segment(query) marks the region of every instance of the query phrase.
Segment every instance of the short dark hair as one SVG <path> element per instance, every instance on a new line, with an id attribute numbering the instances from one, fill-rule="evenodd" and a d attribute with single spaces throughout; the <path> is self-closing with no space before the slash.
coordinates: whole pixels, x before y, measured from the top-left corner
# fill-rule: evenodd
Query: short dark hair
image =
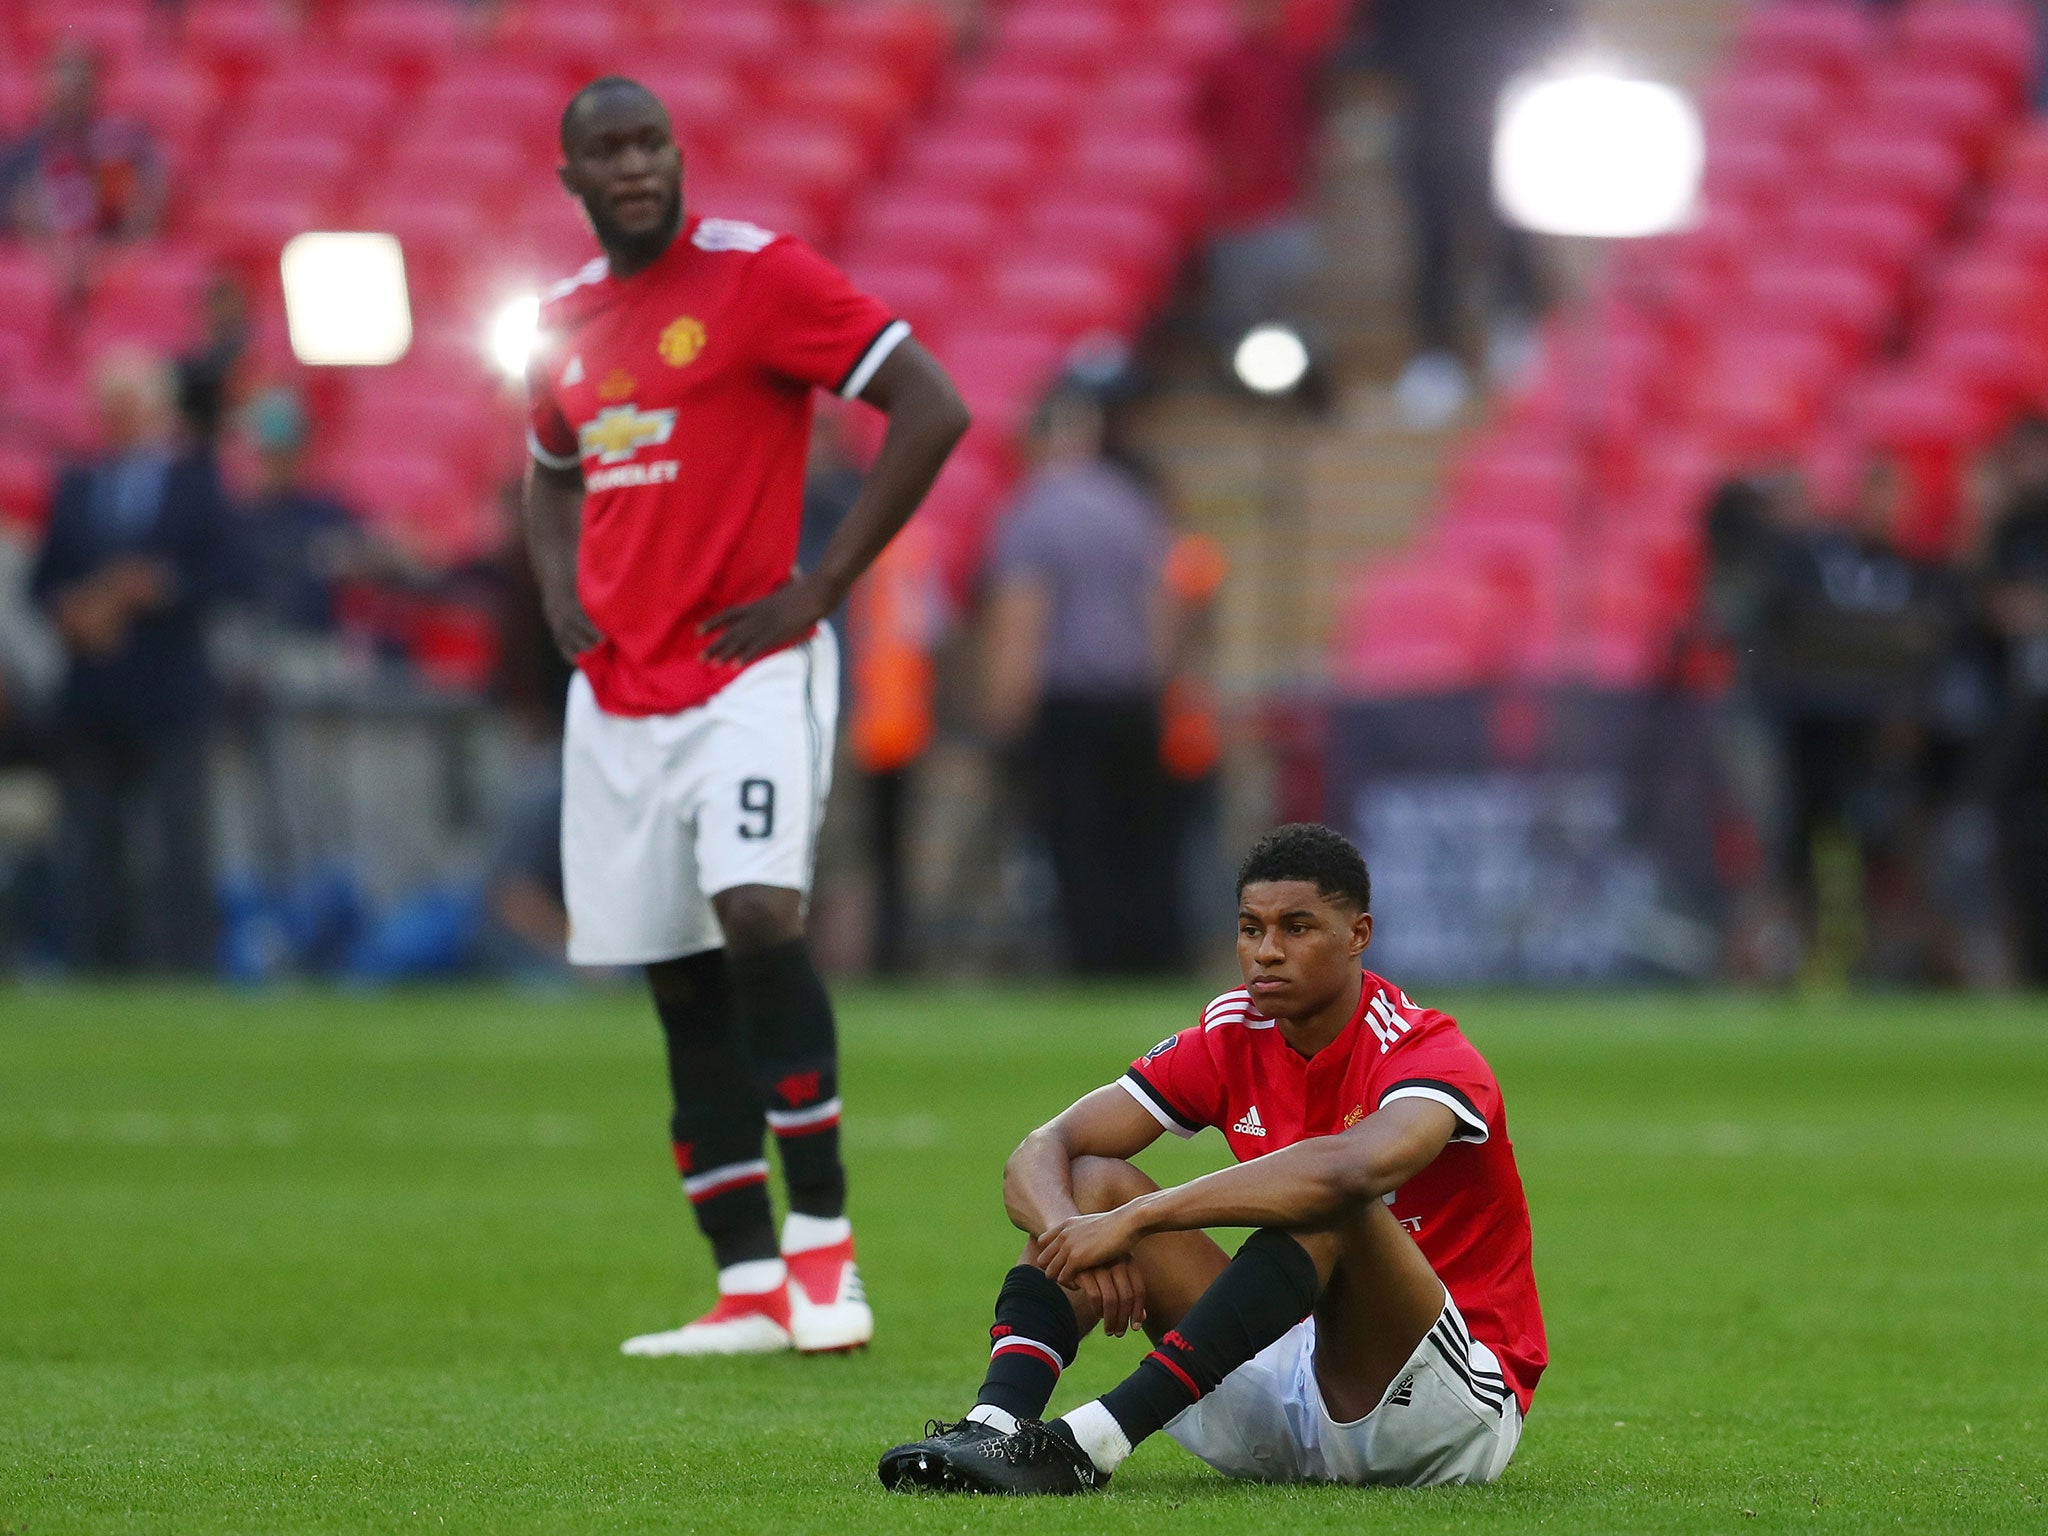
<path id="1" fill-rule="evenodd" d="M 1237 892 L 1239 897 L 1250 883 L 1297 880 L 1312 883 L 1321 895 L 1354 903 L 1361 912 L 1370 912 L 1371 895 L 1370 876 L 1365 859 L 1357 847 L 1335 830 L 1320 823 L 1291 823 L 1276 828 L 1257 840 L 1238 869 Z"/>
<path id="2" fill-rule="evenodd" d="M 566 156 L 569 152 L 572 124 L 580 108 L 588 101 L 600 95 L 618 91 L 635 93 L 662 106 L 653 92 L 636 80 L 620 75 L 606 75 L 591 81 L 576 92 L 564 107 L 558 126 L 558 137 L 561 150 Z"/>

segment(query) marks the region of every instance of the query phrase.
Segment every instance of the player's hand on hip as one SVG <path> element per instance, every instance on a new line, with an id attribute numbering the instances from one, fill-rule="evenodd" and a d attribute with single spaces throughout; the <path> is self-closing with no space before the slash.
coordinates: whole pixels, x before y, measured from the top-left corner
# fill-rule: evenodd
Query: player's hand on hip
<path id="1" fill-rule="evenodd" d="M 702 623 L 699 633 L 715 637 L 705 651 L 706 661 L 744 666 L 803 637 L 832 610 L 833 600 L 814 577 L 800 573 L 776 591 L 756 601 L 726 609 Z"/>
<path id="2" fill-rule="evenodd" d="M 551 633 L 564 658 L 573 664 L 602 641 L 603 637 L 573 594 L 565 602 L 544 604 L 546 618 Z"/>

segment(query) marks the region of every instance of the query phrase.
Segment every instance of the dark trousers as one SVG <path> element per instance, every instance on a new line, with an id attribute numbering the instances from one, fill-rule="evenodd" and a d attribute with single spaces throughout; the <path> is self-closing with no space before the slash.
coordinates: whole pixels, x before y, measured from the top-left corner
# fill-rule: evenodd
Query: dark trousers
<path id="1" fill-rule="evenodd" d="M 209 747 L 204 730 L 194 728 L 158 737 L 132 738 L 82 735 L 67 741 L 57 754 L 63 794 L 63 868 L 69 947 L 73 961 L 85 970 L 208 973 L 214 964 L 216 920 L 211 864 Z"/>
<path id="2" fill-rule="evenodd" d="M 1047 698 L 1040 708 L 1029 746 L 1035 808 L 1054 869 L 1072 964 L 1083 974 L 1131 974 L 1174 970 L 1184 961 L 1183 924 L 1178 902 L 1175 800 L 1159 757 L 1160 726 L 1156 699 L 1137 696 L 1118 698 Z"/>
<path id="3" fill-rule="evenodd" d="M 1491 90 L 1420 80 L 1409 84 L 1401 129 L 1401 176 L 1410 219 L 1414 267 L 1416 340 L 1422 349 L 1456 349 L 1463 273 L 1476 269 L 1485 275 L 1488 308 L 1531 320 L 1541 305 L 1541 286 L 1530 236 L 1506 224 L 1495 210 L 1490 179 L 1495 100 Z"/>

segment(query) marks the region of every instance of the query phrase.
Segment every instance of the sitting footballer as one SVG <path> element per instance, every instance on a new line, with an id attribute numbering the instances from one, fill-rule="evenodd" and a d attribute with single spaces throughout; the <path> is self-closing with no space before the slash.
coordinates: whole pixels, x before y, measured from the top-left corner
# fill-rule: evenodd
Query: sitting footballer
<path id="1" fill-rule="evenodd" d="M 1238 954 L 1245 986 L 1215 999 L 1194 1025 L 1159 1043 L 1113 1084 L 1090 1093 L 1024 1140 L 1004 1170 L 1005 1208 L 1028 1241 L 996 1298 L 992 1358 L 975 1404 L 959 1422 L 927 1424 L 927 1438 L 892 1448 L 878 1466 L 885 1487 L 941 1491 L 1069 1494 L 1101 1489 L 1138 1444 L 1161 1429 L 1223 1474 L 1252 1480 L 1422 1485 L 1494 1481 L 1510 1462 L 1548 1354 L 1533 1275 L 1529 1218 L 1494 1074 L 1451 1017 L 1420 1006 L 1360 962 L 1373 934 L 1368 870 L 1358 849 L 1326 826 L 1292 824 L 1261 839 L 1239 870 Z M 1141 1327 L 1154 1347 L 1109 1393 L 1048 1422 L 1043 1418 L 1061 1373 L 1095 1325 L 1114 1337 Z M 1164 1189 L 1131 1162 L 1164 1131 L 1189 1138 L 1206 1126 L 1222 1131 L 1237 1165 Z M 1256 1228 L 1232 1257 L 1204 1232 L 1211 1227 Z"/>

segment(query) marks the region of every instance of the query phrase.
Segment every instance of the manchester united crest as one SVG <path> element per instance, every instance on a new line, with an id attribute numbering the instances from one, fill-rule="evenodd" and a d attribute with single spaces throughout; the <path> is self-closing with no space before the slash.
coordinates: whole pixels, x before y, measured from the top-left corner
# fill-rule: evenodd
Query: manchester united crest
<path id="1" fill-rule="evenodd" d="M 708 338 L 703 323 L 695 318 L 685 315 L 675 319 L 661 332 L 658 342 L 658 351 L 663 361 L 672 367 L 681 368 L 693 362 L 701 352 Z"/>

